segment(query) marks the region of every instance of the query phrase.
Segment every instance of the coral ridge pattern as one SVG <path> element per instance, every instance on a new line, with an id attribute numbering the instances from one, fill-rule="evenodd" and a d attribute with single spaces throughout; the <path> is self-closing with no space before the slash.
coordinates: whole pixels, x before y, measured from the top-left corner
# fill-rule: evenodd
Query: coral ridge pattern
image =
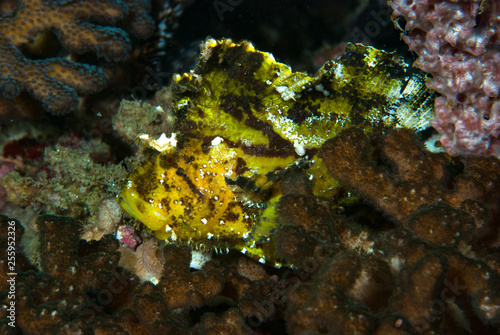
<path id="1" fill-rule="evenodd" d="M 347 334 L 370 335 L 497 334 L 500 327 L 500 232 L 500 162 L 495 156 L 461 158 L 428 151 L 421 143 L 428 131 L 418 132 L 432 115 L 432 93 L 423 85 L 426 77 L 401 63 L 393 54 L 358 45 L 346 47 L 348 51 L 341 59 L 329 62 L 314 76 L 296 73 L 246 42 L 216 41 L 206 40 L 199 64 L 193 71 L 175 77 L 172 85 L 157 93 L 159 107 L 144 102 L 124 103 L 114 119 L 115 131 L 125 143 L 132 140 L 135 128 L 150 130 L 139 137 L 138 163 L 131 161 L 132 171 L 122 190 L 126 174 L 121 164 L 114 163 L 109 146 L 102 141 L 81 139 L 70 132 L 47 145 L 34 140 L 33 155 L 14 159 L 3 156 L 0 171 L 0 210 L 19 220 L 0 215 L 0 318 L 0 334 L 82 334 L 86 335 L 227 334 Z M 193 268 L 194 255 L 203 253 L 192 248 L 218 251 L 206 263 Z M 137 221 L 124 214 L 115 198 L 118 193 L 120 202 Z M 3 148 L 20 147 L 15 141 Z"/>
<path id="2" fill-rule="evenodd" d="M 153 19 L 149 16 L 150 6 L 149 1 L 141 0 L 98 0 L 76 1 L 41 0 L 23 0 L 18 2 L 13 12 L 0 14 L 0 95 L 8 99 L 14 99 L 24 91 L 41 103 L 44 109 L 56 115 L 61 115 L 73 111 L 78 107 L 79 97 L 100 91 L 108 85 L 111 73 L 97 66 L 73 61 L 64 55 L 45 58 L 38 55 L 52 46 L 55 38 L 60 44 L 63 51 L 78 55 L 92 52 L 99 58 L 114 62 L 123 61 L 130 53 L 132 48 L 131 39 L 127 31 L 117 26 L 125 20 L 129 20 L 129 30 L 134 37 L 145 39 L 153 33 Z M 33 53 L 34 57 L 27 57 L 28 53 Z"/>

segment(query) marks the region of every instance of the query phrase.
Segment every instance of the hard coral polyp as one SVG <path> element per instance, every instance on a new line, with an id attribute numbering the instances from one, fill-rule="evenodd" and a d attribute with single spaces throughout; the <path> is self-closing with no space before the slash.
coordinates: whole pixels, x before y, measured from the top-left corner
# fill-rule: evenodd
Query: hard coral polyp
<path id="1" fill-rule="evenodd" d="M 224 268 L 211 262 L 206 264 L 203 268 L 203 272 L 191 272 L 189 266 L 191 255 L 191 250 L 187 247 L 183 247 L 179 248 L 169 244 L 165 249 L 165 262 L 170 266 L 165 268 L 158 286 L 167 305 L 171 310 L 182 307 L 200 307 L 208 300 L 220 294 L 224 286 L 225 281 Z"/>
<path id="2" fill-rule="evenodd" d="M 80 54 L 91 52 L 109 61 L 120 61 L 126 58 L 131 50 L 130 39 L 126 31 L 114 26 L 127 17 L 134 34 L 141 38 L 147 38 L 152 32 L 153 22 L 148 13 L 150 9 L 148 1 L 129 0 L 124 2 L 103 0 L 76 1 L 22 0 L 13 11 L 0 16 L 0 92 L 3 97 L 11 100 L 26 91 L 35 99 L 41 102 L 44 108 L 54 114 L 61 115 L 76 109 L 79 102 L 78 97 L 102 90 L 107 84 L 110 76 L 97 66 L 74 62 L 62 57 L 39 59 L 25 56 L 22 50 L 29 50 L 31 45 L 39 43 L 32 51 L 39 52 L 44 49 L 43 39 L 48 33 L 56 35 L 63 49 L 71 53 Z M 135 12 L 129 12 L 128 4 Z"/>

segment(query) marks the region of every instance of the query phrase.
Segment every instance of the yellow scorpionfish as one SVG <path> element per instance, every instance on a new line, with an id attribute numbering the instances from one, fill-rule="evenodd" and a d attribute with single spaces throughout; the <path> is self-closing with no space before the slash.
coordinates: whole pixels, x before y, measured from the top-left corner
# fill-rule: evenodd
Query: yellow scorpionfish
<path id="1" fill-rule="evenodd" d="M 222 250 L 236 249 L 259 260 L 278 267 L 282 264 L 273 253 L 272 234 L 280 227 L 275 209 L 281 195 L 279 183 L 288 172 L 300 170 L 307 174 L 312 184 L 312 191 L 315 196 L 336 197 L 339 187 L 317 154 L 323 143 L 348 127 L 358 127 L 367 133 L 390 127 L 404 127 L 421 130 L 427 127 L 429 119 L 433 116 L 433 94 L 425 86 L 425 75 L 411 68 L 393 54 L 361 45 L 348 44 L 344 57 L 326 62 L 314 76 L 292 71 L 290 67 L 276 61 L 271 54 L 256 50 L 250 42 L 235 43 L 230 40 L 216 40 L 209 38 L 202 45 L 202 51 L 196 68 L 191 72 L 174 76 L 171 92 L 176 119 L 175 132 L 155 140 L 146 135 L 139 136 L 155 152 L 131 173 L 119 197 L 120 204 L 129 214 L 143 223 L 160 239 L 187 243 L 194 248 Z"/>

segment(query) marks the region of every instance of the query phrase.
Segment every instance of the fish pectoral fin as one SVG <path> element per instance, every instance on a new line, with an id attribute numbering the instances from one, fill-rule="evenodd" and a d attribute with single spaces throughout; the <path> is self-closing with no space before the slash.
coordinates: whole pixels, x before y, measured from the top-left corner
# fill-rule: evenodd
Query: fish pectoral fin
<path id="1" fill-rule="evenodd" d="M 236 193 L 244 192 L 253 194 L 253 198 L 258 202 L 266 202 L 270 199 L 279 195 L 279 184 L 288 174 L 298 170 L 306 170 L 313 164 L 309 159 L 301 158 L 290 164 L 283 169 L 275 169 L 265 174 L 255 174 L 250 177 L 239 176 L 234 179 L 226 177 L 226 184 Z"/>
<path id="2" fill-rule="evenodd" d="M 301 158 L 288 165 L 283 169 L 278 170 L 276 169 L 269 172 L 266 175 L 268 182 L 274 184 L 278 183 L 286 177 L 289 174 L 296 171 L 302 170 L 306 170 L 312 165 L 312 161 L 305 158 Z"/>
<path id="3" fill-rule="evenodd" d="M 234 179 L 226 177 L 226 184 L 233 192 L 236 198 L 236 200 L 245 203 L 260 203 L 267 202 L 267 200 L 273 196 L 273 191 L 278 189 L 278 188 L 275 182 L 270 181 L 266 175 L 257 174 L 247 178 L 248 177 L 239 176 Z"/>
<path id="4" fill-rule="evenodd" d="M 273 236 L 279 226 L 276 213 L 276 207 L 280 197 L 280 196 L 273 198 L 267 202 L 258 220 L 253 227 L 249 235 L 245 240 L 245 247 L 241 249 L 241 252 L 263 264 L 270 265 L 279 268 L 284 265 L 289 265 L 277 258 Z"/>

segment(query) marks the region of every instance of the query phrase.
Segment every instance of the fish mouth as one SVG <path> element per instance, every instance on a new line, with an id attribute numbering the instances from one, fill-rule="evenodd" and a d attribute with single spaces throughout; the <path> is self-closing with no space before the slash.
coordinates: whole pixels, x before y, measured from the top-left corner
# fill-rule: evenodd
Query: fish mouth
<path id="1" fill-rule="evenodd" d="M 134 212 L 135 214 L 135 211 L 130 205 L 128 201 L 121 195 L 120 195 L 117 200 L 120 206 L 130 215 L 135 217 Z"/>
<path id="2" fill-rule="evenodd" d="M 155 231 L 159 229 L 163 229 L 164 226 L 168 224 L 169 219 L 166 217 L 164 212 L 160 209 L 152 205 L 148 204 L 144 204 L 142 210 L 139 210 L 136 202 L 141 200 L 135 198 L 135 197 L 125 194 L 120 194 L 117 199 L 119 204 L 129 215 L 138 220 L 148 227 L 152 230 Z"/>

